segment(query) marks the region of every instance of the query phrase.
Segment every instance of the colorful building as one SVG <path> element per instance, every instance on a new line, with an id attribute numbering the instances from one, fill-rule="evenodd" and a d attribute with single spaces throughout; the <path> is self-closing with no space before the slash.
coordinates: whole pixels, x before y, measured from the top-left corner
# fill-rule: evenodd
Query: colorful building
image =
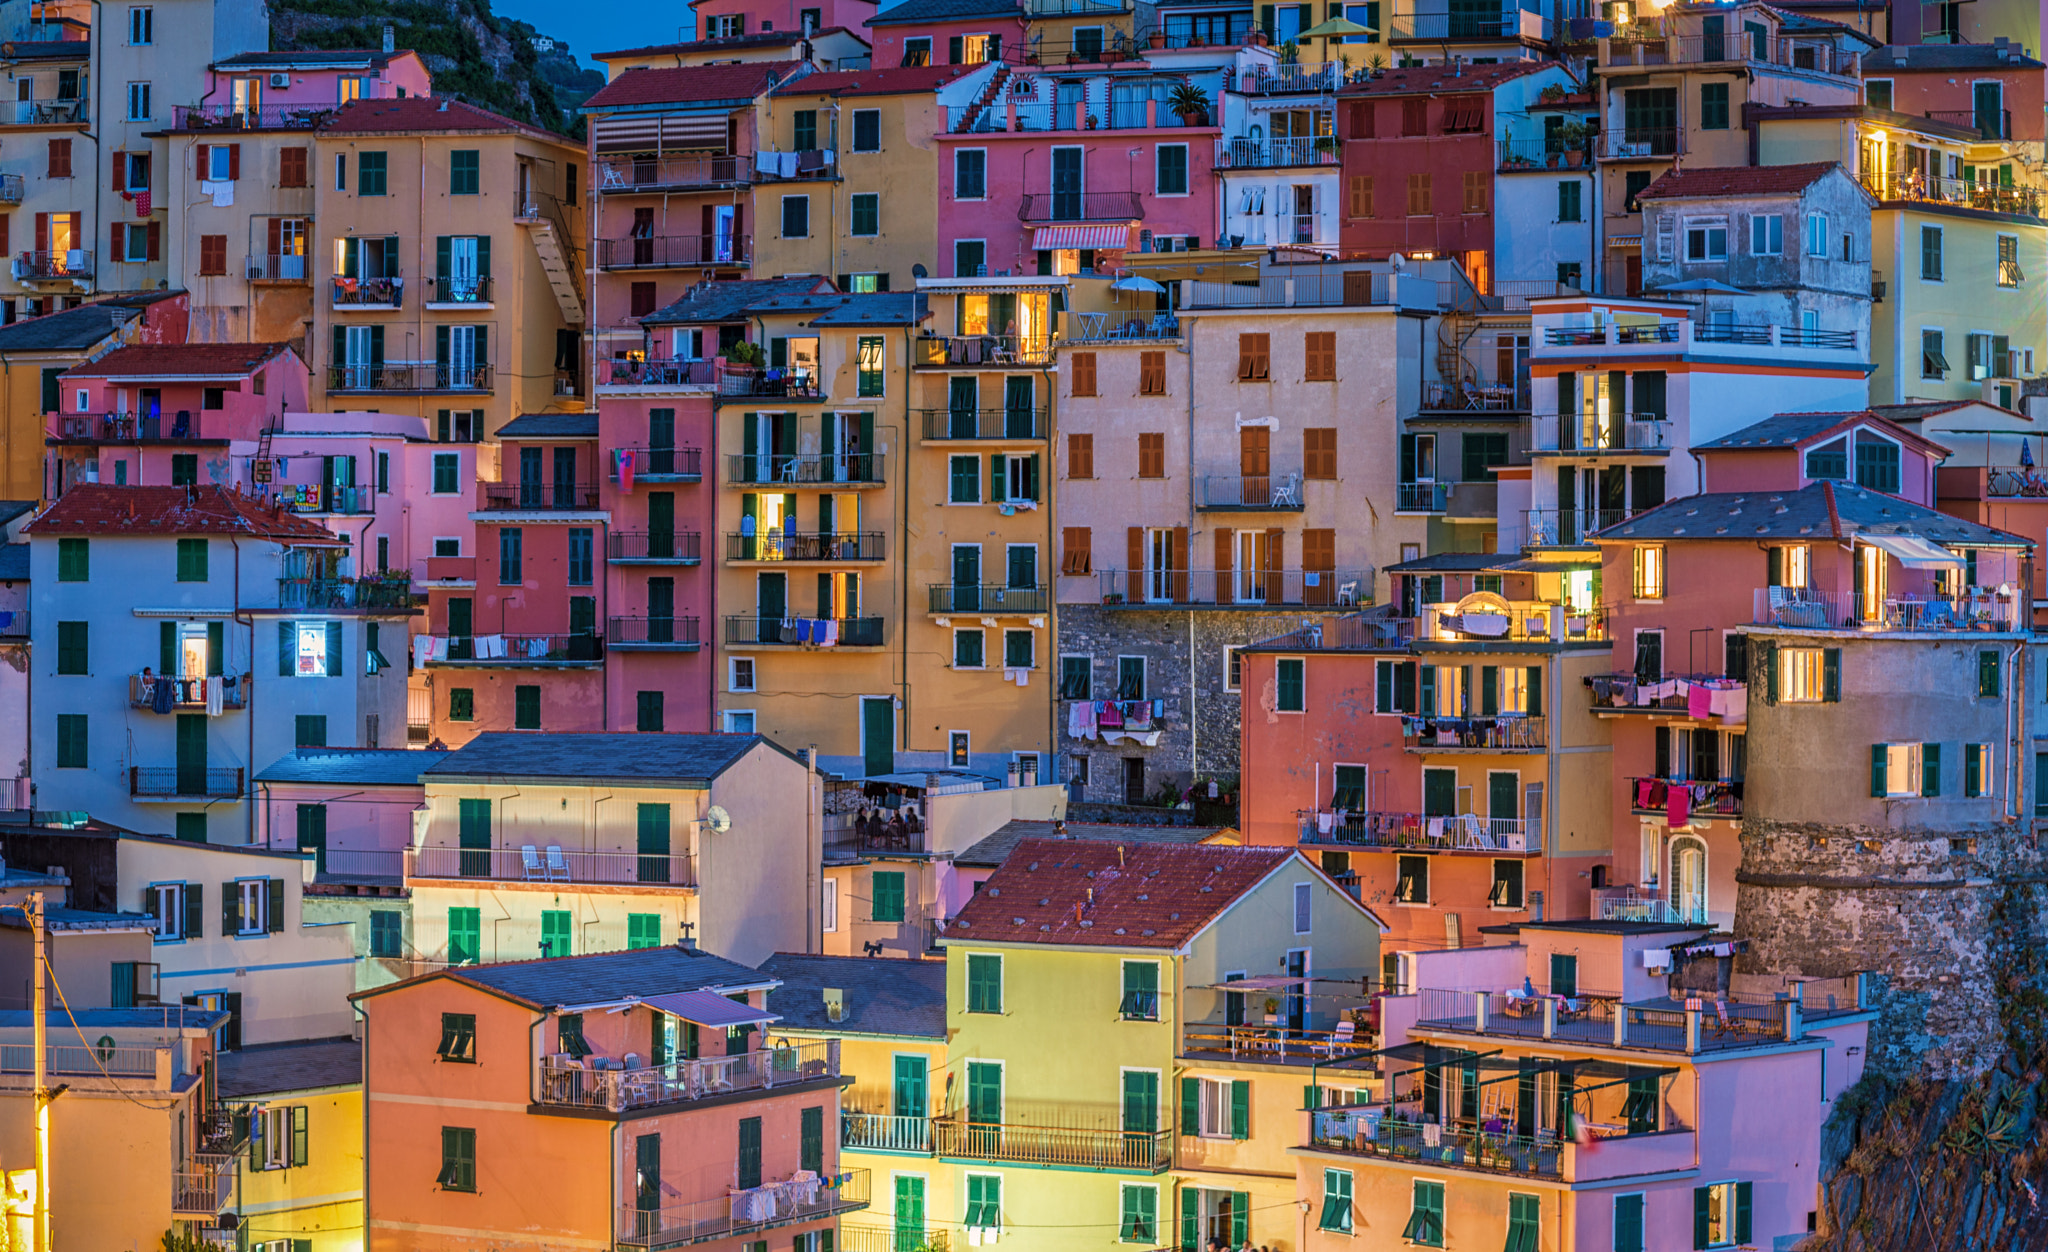
<path id="1" fill-rule="evenodd" d="M 237 1230 L 253 1245 L 271 1245 L 285 1241 L 320 1252 L 359 1252 L 364 1246 L 364 1074 L 362 1042 L 353 1039 L 303 1041 L 262 1046 L 220 1056 L 215 1091 L 237 1125 L 247 1125 L 247 1148 L 240 1158 L 236 1194 Z"/>

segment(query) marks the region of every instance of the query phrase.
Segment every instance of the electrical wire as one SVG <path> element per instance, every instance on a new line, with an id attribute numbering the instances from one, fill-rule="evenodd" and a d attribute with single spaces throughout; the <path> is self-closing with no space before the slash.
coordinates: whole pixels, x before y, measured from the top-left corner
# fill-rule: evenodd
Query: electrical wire
<path id="1" fill-rule="evenodd" d="M 86 1039 L 69 1006 L 60 983 L 46 954 L 43 963 L 50 986 L 56 990 L 60 1005 L 84 1049 L 91 1057 L 101 1076 L 124 1098 L 140 1107 L 154 1111 L 169 1111 L 178 1107 L 181 1102 L 176 1100 L 160 1105 L 138 1099 L 121 1086 L 106 1069 L 97 1048 Z"/>

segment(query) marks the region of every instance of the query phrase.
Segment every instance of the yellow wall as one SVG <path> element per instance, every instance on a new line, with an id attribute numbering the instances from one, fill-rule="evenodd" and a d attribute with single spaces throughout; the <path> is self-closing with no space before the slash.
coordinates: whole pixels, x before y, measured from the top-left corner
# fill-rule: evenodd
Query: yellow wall
<path id="1" fill-rule="evenodd" d="M 2048 230 L 2035 221 L 1997 214 L 1887 206 L 1874 214 L 1872 267 L 1888 276 L 1887 300 L 1873 307 L 1873 359 L 1878 367 L 1869 384 L 1874 405 L 1914 399 L 1983 399 L 1983 382 L 1970 379 L 1968 336 L 1974 332 L 2007 336 L 2012 349 L 2033 348 L 2036 370 L 2048 367 L 2048 319 L 2034 276 L 2048 273 Z M 1941 329 L 1949 373 L 1941 380 L 1923 378 L 1920 366 L 1922 330 Z M 1921 227 L 1934 225 L 1943 231 L 1943 275 L 1940 282 L 1921 279 Z M 2017 236 L 2023 281 L 2016 287 L 2001 287 L 1997 281 L 1998 235 Z"/>
<path id="2" fill-rule="evenodd" d="M 794 116 L 798 111 L 816 111 L 818 146 L 835 149 L 837 179 L 767 182 L 756 188 L 752 228 L 757 239 L 754 268 L 760 275 L 887 273 L 893 290 L 904 291 L 913 287 L 912 266 L 920 262 L 929 265 L 937 229 L 936 197 L 895 194 L 906 188 L 950 178 L 950 171 L 938 171 L 931 136 L 945 129 L 945 111 L 934 91 L 897 95 L 777 95 L 765 98 L 760 120 L 768 137 L 761 146 L 784 152 L 795 151 Z M 810 196 L 810 237 L 787 240 L 780 235 L 780 198 L 789 194 Z M 851 151 L 852 112 L 870 109 L 880 111 L 881 149 L 872 153 Z M 879 195 L 878 235 L 852 236 L 852 196 Z"/>
<path id="3" fill-rule="evenodd" d="M 309 353 L 307 339 L 313 320 L 315 256 L 322 243 L 333 249 L 312 218 L 319 171 L 314 168 L 315 136 L 311 130 L 225 132 L 172 132 L 167 138 L 168 167 L 159 182 L 169 215 L 163 229 L 163 249 L 170 271 L 191 294 L 190 338 L 196 342 L 292 342 L 302 358 L 324 360 L 327 352 Z M 308 233 L 302 279 L 249 279 L 248 258 L 269 256 L 269 220 L 284 217 L 305 219 Z M 235 180 L 233 206 L 218 207 L 200 192 L 196 147 L 239 144 L 239 178 Z M 227 247 L 225 274 L 210 276 L 200 274 L 201 238 L 224 235 Z M 280 186 L 281 152 L 290 147 L 306 154 L 307 187 Z"/>
<path id="4" fill-rule="evenodd" d="M 307 1111 L 308 1147 L 306 1166 L 274 1170 L 257 1169 L 244 1153 L 237 1205 L 249 1243 L 280 1239 L 311 1240 L 314 1252 L 358 1252 L 364 1245 L 363 1093 L 360 1086 L 303 1093 L 279 1093 L 250 1104 L 254 1107 L 304 1106 Z"/>

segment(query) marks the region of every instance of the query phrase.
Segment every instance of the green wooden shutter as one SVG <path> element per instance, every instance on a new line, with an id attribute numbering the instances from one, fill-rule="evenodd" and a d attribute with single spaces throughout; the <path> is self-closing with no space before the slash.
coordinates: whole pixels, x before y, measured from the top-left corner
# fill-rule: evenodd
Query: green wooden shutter
<path id="1" fill-rule="evenodd" d="M 739 1119 L 738 1130 L 737 1186 L 743 1190 L 760 1186 L 762 1181 L 762 1120 L 759 1116 Z"/>
<path id="2" fill-rule="evenodd" d="M 1496 715 L 1499 711 L 1498 678 L 1498 666 L 1481 666 L 1480 714 L 1484 716 Z"/>
<path id="3" fill-rule="evenodd" d="M 449 326 L 443 325 L 437 327 L 435 332 L 436 346 L 436 364 L 444 370 L 449 365 L 451 358 L 451 339 Z"/>
<path id="4" fill-rule="evenodd" d="M 1823 688 L 1822 701 L 1828 703 L 1839 702 L 1841 695 L 1841 650 L 1837 648 L 1823 649 Z"/>
<path id="5" fill-rule="evenodd" d="M 1007 489 L 1006 456 L 1000 453 L 990 454 L 989 461 L 990 484 L 989 499 L 992 503 L 1005 503 Z"/>
<path id="6" fill-rule="evenodd" d="M 1233 1140 L 1245 1140 L 1249 1138 L 1249 1080 L 1236 1080 L 1231 1083 L 1230 1134 Z"/>
<path id="7" fill-rule="evenodd" d="M 1200 1106 L 1201 1080 L 1193 1077 L 1183 1077 L 1181 1081 L 1181 1119 L 1180 1133 L 1184 1136 L 1198 1135 L 1200 1130 Z"/>
<path id="8" fill-rule="evenodd" d="M 222 884 L 222 937 L 233 936 L 239 932 L 241 925 L 239 884 L 233 880 Z"/>
<path id="9" fill-rule="evenodd" d="M 1394 711 L 1394 694 L 1393 696 L 1395 663 L 1387 661 L 1379 661 L 1375 663 L 1376 675 L 1376 696 L 1375 711 L 1383 713 Z"/>
<path id="10" fill-rule="evenodd" d="M 1239 1248 L 1245 1247 L 1249 1242 L 1249 1194 L 1245 1192 L 1233 1192 L 1231 1198 L 1231 1246 Z"/>
<path id="11" fill-rule="evenodd" d="M 285 896 L 283 879 L 265 879 L 266 903 L 266 931 L 270 933 L 282 933 L 284 929 Z"/>
<path id="12" fill-rule="evenodd" d="M 1629 1194 L 1615 1197 L 1613 1252 L 1644 1252 L 1643 1209 L 1644 1196 L 1640 1194 Z"/>
<path id="13" fill-rule="evenodd" d="M 1980 650 L 1978 654 L 1978 693 L 1980 697 L 1994 698 L 2000 695 L 2001 687 L 2001 673 L 1999 653 L 1995 650 Z"/>
<path id="14" fill-rule="evenodd" d="M 1200 1245 L 1200 1190 L 1194 1186 L 1183 1184 L 1180 1193 L 1180 1205 L 1181 1211 L 1179 1235 L 1179 1246 L 1183 1252 L 1196 1252 Z"/>
<path id="15" fill-rule="evenodd" d="M 158 674 L 169 677 L 176 677 L 178 673 L 178 628 L 175 622 L 167 620 L 160 622 L 160 645 Z"/>
<path id="16" fill-rule="evenodd" d="M 309 1131 L 308 1118 L 309 1111 L 307 1106 L 300 1105 L 290 1108 L 290 1164 L 294 1167 L 302 1167 L 308 1164 Z"/>
<path id="17" fill-rule="evenodd" d="M 369 326 L 370 354 L 369 365 L 376 369 L 381 370 L 385 362 L 385 327 L 380 324 Z"/>
<path id="18" fill-rule="evenodd" d="M 452 256 L 452 237 L 439 235 L 436 239 L 436 277 L 442 283 L 446 283 L 451 274 Z M 436 294 L 445 299 L 445 291 Z M 443 337 L 445 343 L 445 331 Z"/>
<path id="19" fill-rule="evenodd" d="M 1525 687 L 1527 694 L 1527 715 L 1531 717 L 1540 717 L 1544 715 L 1543 676 L 1543 668 L 1540 664 L 1527 667 Z"/>
<path id="20" fill-rule="evenodd" d="M 1937 797 L 1941 795 L 1941 745 L 1937 743 L 1925 743 L 1922 747 L 1922 758 L 1923 762 L 1921 794 L 1926 797 Z"/>
<path id="21" fill-rule="evenodd" d="M 1752 1184 L 1747 1181 L 1740 1181 L 1734 1185 L 1734 1242 L 1738 1244 L 1749 1244 L 1752 1238 Z"/>
<path id="22" fill-rule="evenodd" d="M 479 277 L 486 278 L 491 276 L 490 258 L 491 254 L 491 237 L 486 235 L 476 237 L 477 261 L 477 272 Z"/>
<path id="23" fill-rule="evenodd" d="M 824 1149 L 823 1106 L 811 1106 L 802 1109 L 800 1115 L 800 1168 L 816 1174 L 823 1174 Z"/>
<path id="24" fill-rule="evenodd" d="M 207 677 L 223 676 L 225 655 L 224 638 L 225 623 L 216 621 L 207 625 L 208 660 L 207 665 Z"/>
<path id="25" fill-rule="evenodd" d="M 331 621 L 326 624 L 326 677 L 341 677 L 344 672 L 342 655 L 343 651 L 343 630 L 342 623 L 338 621 Z"/>
<path id="26" fill-rule="evenodd" d="M 1436 701 L 1436 667 L 1432 665 L 1421 665 L 1419 670 L 1420 678 L 1420 698 L 1418 712 L 1425 716 L 1434 716 L 1437 710 Z"/>
<path id="27" fill-rule="evenodd" d="M 1696 1251 L 1708 1248 L 1710 1236 L 1710 1222 L 1711 1188 L 1695 1187 L 1694 1192 L 1694 1232 L 1693 1247 Z"/>
<path id="28" fill-rule="evenodd" d="M 181 937 L 188 939 L 203 938 L 203 884 L 196 882 L 186 882 L 184 886 L 184 915 Z"/>

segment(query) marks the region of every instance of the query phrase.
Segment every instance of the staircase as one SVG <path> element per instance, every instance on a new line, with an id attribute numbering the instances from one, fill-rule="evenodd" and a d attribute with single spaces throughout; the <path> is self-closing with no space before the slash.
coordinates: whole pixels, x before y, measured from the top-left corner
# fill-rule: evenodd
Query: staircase
<path id="1" fill-rule="evenodd" d="M 969 107 L 955 133 L 972 133 L 981 115 L 992 105 L 1000 103 L 1003 90 L 1010 75 L 1010 69 L 1007 63 L 1000 63 L 982 93 Z"/>
<path id="2" fill-rule="evenodd" d="M 1477 380 L 1478 372 L 1465 356 L 1464 347 L 1479 328 L 1479 320 L 1469 313 L 1448 312 L 1439 319 L 1436 363 L 1439 377 L 1456 403 L 1461 399 L 1465 388 Z"/>
<path id="3" fill-rule="evenodd" d="M 252 465 L 271 461 L 272 442 L 275 431 L 274 427 L 266 426 L 260 434 L 259 445 Z M 252 467 L 252 486 L 255 486 L 255 472 Z"/>
<path id="4" fill-rule="evenodd" d="M 555 221 L 541 213 L 536 206 L 523 214 L 517 221 L 527 229 L 564 318 L 573 327 L 581 327 L 584 322 L 584 308 L 569 254 L 570 249 Z"/>

